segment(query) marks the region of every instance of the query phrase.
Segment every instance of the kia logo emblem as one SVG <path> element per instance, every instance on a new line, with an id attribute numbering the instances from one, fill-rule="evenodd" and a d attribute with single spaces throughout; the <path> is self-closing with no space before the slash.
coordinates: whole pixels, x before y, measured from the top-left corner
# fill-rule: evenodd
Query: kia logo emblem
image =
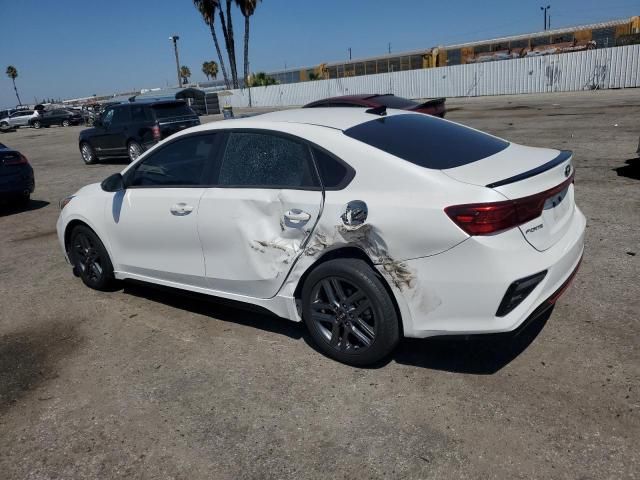
<path id="1" fill-rule="evenodd" d="M 569 176 L 571 172 L 571 164 L 567 165 L 564 171 L 565 178 L 566 177 L 570 177 Z"/>

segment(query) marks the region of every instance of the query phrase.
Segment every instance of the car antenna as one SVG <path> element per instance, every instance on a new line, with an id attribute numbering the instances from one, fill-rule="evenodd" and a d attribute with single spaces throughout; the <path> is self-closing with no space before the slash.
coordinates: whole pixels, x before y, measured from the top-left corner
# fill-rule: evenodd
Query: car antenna
<path id="1" fill-rule="evenodd" d="M 386 111 L 386 106 L 382 105 L 380 106 L 368 109 L 364 112 L 381 116 L 386 116 L 387 112 Z"/>

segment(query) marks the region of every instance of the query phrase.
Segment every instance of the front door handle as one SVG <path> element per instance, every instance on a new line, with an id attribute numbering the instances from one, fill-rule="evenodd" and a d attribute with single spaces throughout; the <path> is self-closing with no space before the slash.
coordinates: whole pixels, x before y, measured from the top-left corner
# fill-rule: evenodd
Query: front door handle
<path id="1" fill-rule="evenodd" d="M 309 213 L 299 210 L 295 209 L 294 210 L 290 210 L 286 212 L 284 216 L 287 221 L 294 222 L 304 222 L 308 221 L 311 217 Z"/>
<path id="2" fill-rule="evenodd" d="M 194 207 L 183 202 L 179 202 L 181 203 L 174 204 L 170 209 L 170 210 L 173 215 L 180 216 L 184 216 L 189 214 L 193 211 Z"/>

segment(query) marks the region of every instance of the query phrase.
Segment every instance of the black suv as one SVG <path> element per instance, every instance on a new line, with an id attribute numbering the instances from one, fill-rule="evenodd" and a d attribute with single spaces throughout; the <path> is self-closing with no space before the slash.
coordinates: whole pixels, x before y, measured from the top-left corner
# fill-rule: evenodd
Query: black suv
<path id="1" fill-rule="evenodd" d="M 115 157 L 129 157 L 130 161 L 134 160 L 147 149 L 163 139 L 181 130 L 201 124 L 197 115 L 184 101 L 169 100 L 165 101 L 139 101 L 108 106 L 94 123 L 94 127 L 80 132 L 79 139 L 79 146 L 82 157 L 86 164 L 91 164 L 102 158 Z"/>
<path id="2" fill-rule="evenodd" d="M 38 129 L 42 127 L 49 127 L 52 125 L 59 125 L 65 127 L 82 123 L 83 119 L 81 114 L 64 109 L 53 109 L 55 110 L 41 111 L 40 114 L 29 119 L 28 125 L 34 128 Z"/>

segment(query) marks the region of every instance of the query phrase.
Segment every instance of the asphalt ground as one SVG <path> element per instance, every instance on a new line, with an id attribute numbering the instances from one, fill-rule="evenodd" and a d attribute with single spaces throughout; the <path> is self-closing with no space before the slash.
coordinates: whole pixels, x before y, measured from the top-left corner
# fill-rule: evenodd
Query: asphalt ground
<path id="1" fill-rule="evenodd" d="M 84 166 L 76 146 L 79 127 L 21 130 L 0 135 L 0 141 L 22 151 L 35 167 L 37 188 L 28 209 L 0 206 L 0 478 L 7 479 L 178 478 L 182 479 L 337 478 L 536 478 L 607 479 L 636 478 L 640 471 L 640 265 L 640 160 L 636 152 L 640 130 L 640 89 L 448 100 L 449 118 L 525 144 L 575 151 L 577 203 L 588 218 L 585 259 L 575 281 L 548 318 L 536 322 L 517 336 L 403 341 L 391 360 L 373 369 L 356 369 L 331 361 L 311 347 L 304 326 L 235 305 L 181 292 L 128 283 L 112 293 L 87 290 L 64 261 L 55 233 L 59 199 L 124 167 L 124 161 Z"/>

